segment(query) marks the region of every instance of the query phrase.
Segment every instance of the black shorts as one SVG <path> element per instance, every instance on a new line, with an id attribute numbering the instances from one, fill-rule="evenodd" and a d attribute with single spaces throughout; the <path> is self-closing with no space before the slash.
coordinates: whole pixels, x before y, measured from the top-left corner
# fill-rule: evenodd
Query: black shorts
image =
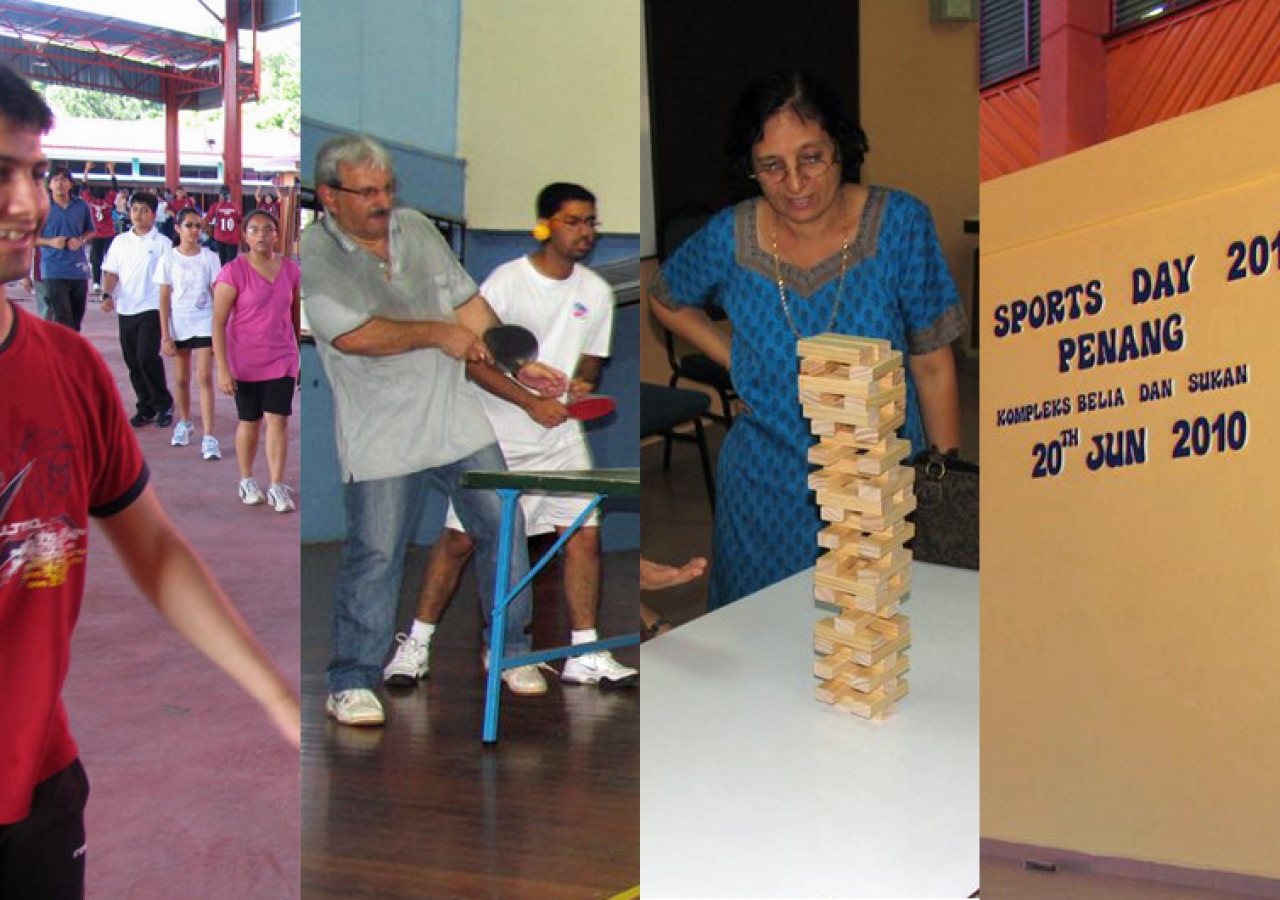
<path id="1" fill-rule="evenodd" d="M 175 348 L 188 350 L 210 348 L 212 347 L 212 338 L 208 336 L 199 336 L 183 340 L 178 340 L 174 342 Z"/>
<path id="2" fill-rule="evenodd" d="M 30 814 L 20 822 L 0 826 L 0 896 L 8 900 L 82 900 L 84 895 L 85 847 L 84 811 L 90 789 L 82 764 L 78 760 L 36 786 Z"/>
<path id="3" fill-rule="evenodd" d="M 236 381 L 235 399 L 239 421 L 255 422 L 261 419 L 264 412 L 282 416 L 290 416 L 292 412 L 292 400 L 297 383 L 294 377 L 283 377 L 264 381 Z"/>

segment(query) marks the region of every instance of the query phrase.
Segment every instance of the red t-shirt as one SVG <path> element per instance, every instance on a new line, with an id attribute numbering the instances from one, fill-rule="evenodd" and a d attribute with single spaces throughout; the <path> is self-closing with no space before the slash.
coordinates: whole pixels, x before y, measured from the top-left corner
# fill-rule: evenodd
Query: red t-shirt
<path id="1" fill-rule="evenodd" d="M 104 362 L 86 341 L 69 328 L 40 320 L 10 304 L 16 318 L 8 341 L 0 346 L 0 384 L 15 388 L 0 390 L 0 682 L 6 697 L 0 741 L 0 826 L 27 818 L 35 786 L 75 761 L 78 753 L 60 696 L 70 661 L 70 642 L 84 591 L 89 516 L 104 517 L 118 513 L 139 497 L 149 476 L 119 393 Z"/>
<path id="2" fill-rule="evenodd" d="M 90 209 L 95 230 L 95 237 L 102 238 L 112 238 L 116 234 L 112 214 L 114 206 L 114 198 L 110 201 L 89 196 L 86 201 Z"/>
<path id="3" fill-rule="evenodd" d="M 233 202 L 220 200 L 212 206 L 206 214 L 206 221 L 214 227 L 213 235 L 215 240 L 223 243 L 234 244 L 239 243 L 241 214 L 239 209 Z"/>
<path id="4" fill-rule="evenodd" d="M 196 206 L 196 201 L 189 195 L 179 199 L 175 197 L 169 204 L 169 208 L 172 214 L 176 217 L 181 210 L 188 208 L 192 208 Z"/>

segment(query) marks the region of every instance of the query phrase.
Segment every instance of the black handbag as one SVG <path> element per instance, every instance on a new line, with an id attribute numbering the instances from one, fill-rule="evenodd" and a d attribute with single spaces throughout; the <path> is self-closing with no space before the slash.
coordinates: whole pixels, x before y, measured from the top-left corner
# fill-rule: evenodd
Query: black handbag
<path id="1" fill-rule="evenodd" d="M 932 448 L 916 455 L 911 461 L 916 473 L 915 488 L 917 507 L 911 518 L 916 530 L 912 547 L 915 560 L 977 570 L 979 565 L 979 468 L 977 464 L 963 460 L 955 449 L 944 454 Z"/>

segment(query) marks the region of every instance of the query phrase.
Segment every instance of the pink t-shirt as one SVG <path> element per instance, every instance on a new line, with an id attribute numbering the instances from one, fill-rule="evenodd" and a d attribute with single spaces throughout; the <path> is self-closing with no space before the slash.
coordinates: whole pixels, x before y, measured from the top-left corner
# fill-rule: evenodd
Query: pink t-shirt
<path id="1" fill-rule="evenodd" d="M 293 261 L 285 257 L 274 282 L 269 281 L 253 268 L 246 253 L 234 259 L 221 270 L 214 284 L 226 284 L 236 289 L 237 297 L 226 326 L 228 360 L 234 379 L 241 381 L 264 381 L 284 377 L 296 377 L 299 370 L 299 353 L 292 315 L 293 296 L 300 286 L 300 267 Z"/>

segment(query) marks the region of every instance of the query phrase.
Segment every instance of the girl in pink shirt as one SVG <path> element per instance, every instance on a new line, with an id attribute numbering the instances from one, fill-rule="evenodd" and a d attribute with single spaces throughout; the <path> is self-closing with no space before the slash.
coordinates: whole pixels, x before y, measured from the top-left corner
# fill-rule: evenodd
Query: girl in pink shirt
<path id="1" fill-rule="evenodd" d="M 239 422 L 236 434 L 236 453 L 240 471 L 240 500 L 247 505 L 270 504 L 278 513 L 291 512 L 295 507 L 290 488 L 283 483 L 288 447 L 288 425 L 299 367 L 300 301 L 300 269 L 296 263 L 275 252 L 279 229 L 276 218 L 258 209 L 245 218 L 243 234 L 248 250 L 224 266 L 215 283 L 213 342 L 220 390 L 235 397 Z M 252 473 L 258 449 L 260 423 L 266 417 L 266 453 L 271 485 L 264 496 Z"/>

